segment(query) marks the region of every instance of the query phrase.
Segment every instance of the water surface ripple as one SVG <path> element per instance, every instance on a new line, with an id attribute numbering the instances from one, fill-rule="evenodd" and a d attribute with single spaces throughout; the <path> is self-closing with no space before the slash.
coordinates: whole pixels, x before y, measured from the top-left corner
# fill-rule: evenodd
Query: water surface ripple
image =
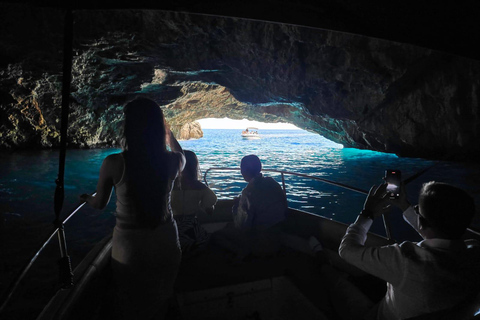
<path id="1" fill-rule="evenodd" d="M 211 167 L 231 167 L 238 168 L 242 157 L 249 154 L 259 155 L 265 169 L 292 171 L 334 181 L 367 191 L 374 184 L 381 184 L 385 169 L 401 169 L 405 178 L 433 165 L 438 164 L 408 186 L 409 199 L 416 204 L 418 191 L 423 182 L 434 180 L 452 183 L 465 189 L 475 197 L 477 207 L 480 207 L 480 165 L 433 161 L 411 158 L 400 158 L 392 154 L 346 148 L 329 141 L 319 135 L 300 130 L 263 130 L 259 140 L 242 140 L 240 130 L 226 129 L 205 129 L 203 139 L 181 141 L 182 148 L 196 152 L 203 171 Z M 5 289 L 12 277 L 50 231 L 54 217 L 53 198 L 58 170 L 58 151 L 46 150 L 42 151 L 0 153 L 0 209 L 5 222 L 1 229 L 0 291 Z M 290 206 L 347 223 L 352 222 L 362 207 L 365 196 L 361 194 L 317 181 L 286 175 L 285 182 Z M 95 190 L 99 169 L 103 160 L 108 154 L 121 151 L 117 149 L 96 149 L 92 150 L 68 150 L 66 159 L 64 216 L 78 204 L 78 195 Z M 77 265 L 80 259 L 99 239 L 112 230 L 114 223 L 114 196 L 104 213 L 91 209 L 83 210 L 67 224 L 66 230 L 73 267 Z M 246 184 L 239 172 L 219 171 L 208 173 L 208 183 L 221 199 L 231 198 L 239 194 Z M 407 230 L 398 212 L 391 212 L 394 235 L 400 239 L 413 236 Z M 48 259 L 37 262 L 46 266 L 35 278 L 56 278 L 56 266 Z M 53 244 L 47 250 L 54 256 L 58 256 L 58 245 Z M 374 232 L 383 233 L 381 222 L 374 226 Z M 272 173 L 266 173 L 274 178 L 281 183 L 281 175 Z M 31 294 L 37 295 L 47 288 Z M 477 213 L 476 226 L 480 225 Z"/>

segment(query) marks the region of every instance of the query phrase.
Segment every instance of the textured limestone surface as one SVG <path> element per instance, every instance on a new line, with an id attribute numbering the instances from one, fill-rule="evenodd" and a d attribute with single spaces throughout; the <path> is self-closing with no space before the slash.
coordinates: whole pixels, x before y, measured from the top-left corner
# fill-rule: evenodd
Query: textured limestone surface
<path id="1" fill-rule="evenodd" d="M 162 11 L 132 10 L 87 11 L 79 10 L 73 13 L 73 59 L 68 140 L 69 147 L 105 147 L 118 145 L 122 129 L 122 109 L 125 102 L 137 96 L 147 96 L 159 102 L 175 134 L 183 139 L 202 137 L 201 129 L 190 123 L 203 118 L 218 118 L 247 119 L 268 122 L 289 122 L 346 146 L 394 153 L 404 156 L 456 159 L 475 159 L 480 154 L 479 61 L 456 56 L 406 44 L 326 30 L 243 19 Z M 1 48 L 0 71 L 0 144 L 1 148 L 54 147 L 59 145 L 64 14 L 61 10 L 0 3 Z"/>
<path id="2" fill-rule="evenodd" d="M 201 128 L 200 123 L 196 121 L 193 122 L 185 124 L 180 128 L 176 137 L 181 140 L 198 139 L 203 137 L 203 132 Z"/>

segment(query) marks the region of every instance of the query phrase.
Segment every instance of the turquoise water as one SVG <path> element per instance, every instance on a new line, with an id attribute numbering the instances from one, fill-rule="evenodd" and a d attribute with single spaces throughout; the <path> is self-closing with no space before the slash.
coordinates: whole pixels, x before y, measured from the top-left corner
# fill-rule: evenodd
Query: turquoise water
<path id="1" fill-rule="evenodd" d="M 412 202 L 416 202 L 416 195 L 422 183 L 433 180 L 449 182 L 464 188 L 474 196 L 480 208 L 480 165 L 428 161 L 423 159 L 403 158 L 390 154 L 346 148 L 331 142 L 316 134 L 300 130 L 262 130 L 260 140 L 242 140 L 239 130 L 205 129 L 203 139 L 181 141 L 182 148 L 196 152 L 203 172 L 210 167 L 225 167 L 238 168 L 242 156 L 255 153 L 261 159 L 264 169 L 286 170 L 315 176 L 366 190 L 374 184 L 381 184 L 385 169 L 401 169 L 404 179 L 425 168 L 436 165 L 419 178 L 408 185 L 407 191 Z M 51 223 L 54 219 L 53 198 L 58 170 L 58 151 L 31 151 L 31 152 L 0 153 L 0 209 L 5 222 L 1 230 L 0 291 L 5 289 L 11 278 L 39 246 L 51 229 Z M 298 177 L 285 176 L 285 182 L 290 206 L 347 223 L 351 223 L 363 206 L 365 195 L 320 182 Z M 119 152 L 119 149 L 97 149 L 93 150 L 67 150 L 63 217 L 79 203 L 78 196 L 83 193 L 94 192 L 102 160 L 110 153 Z M 65 228 L 73 267 L 77 265 L 81 258 L 99 239 L 112 230 L 114 223 L 114 196 L 104 213 L 88 208 L 69 221 Z M 208 183 L 220 198 L 230 198 L 238 194 L 246 184 L 237 171 L 210 171 L 207 176 Z M 400 239 L 413 237 L 401 219 L 399 212 L 392 212 L 391 219 L 394 236 Z M 56 264 L 48 259 L 37 262 L 45 267 L 35 278 L 56 278 Z M 48 256 L 57 257 L 59 252 L 55 243 L 47 249 Z M 374 227 L 375 232 L 383 233 L 382 224 L 380 220 Z M 281 175 L 266 173 L 280 182 Z M 38 292 L 32 292 L 31 296 L 38 296 Z"/>
<path id="2" fill-rule="evenodd" d="M 259 140 L 243 140 L 240 136 L 239 130 L 205 129 L 203 138 L 196 140 L 181 141 L 182 148 L 194 151 L 198 156 L 202 171 L 212 167 L 223 167 L 238 168 L 241 158 L 248 154 L 257 154 L 263 163 L 263 168 L 290 171 L 311 175 L 367 190 L 374 184 L 381 183 L 385 168 L 401 169 L 404 179 L 425 168 L 432 166 L 437 162 L 411 158 L 400 158 L 395 155 L 343 147 L 315 134 L 301 130 L 263 130 Z M 53 197 L 58 169 L 58 151 L 35 151 L 31 152 L 1 153 L 0 158 L 0 207 L 6 218 L 7 224 L 22 221 L 30 224 L 49 222 L 54 218 Z M 290 206 L 329 217 L 346 223 L 350 222 L 361 208 L 365 195 L 307 179 L 286 175 L 285 180 Z M 121 151 L 118 149 L 96 149 L 92 150 L 67 150 L 65 181 L 65 199 L 63 215 L 72 210 L 78 202 L 78 194 L 95 191 L 99 168 L 103 160 L 108 154 Z M 479 195 L 480 170 L 478 166 L 445 162 L 439 162 L 434 168 L 409 185 L 408 190 L 414 202 L 421 183 L 431 180 L 438 180 L 453 183 L 465 188 L 478 199 Z M 238 194 L 245 185 L 238 171 L 210 171 L 207 180 L 211 188 L 218 194 L 219 198 L 230 198 Z M 114 208 L 112 200 L 104 215 L 110 215 Z M 266 173 L 276 179 L 281 182 L 280 174 Z M 86 215 L 98 215 L 97 211 L 87 210 Z"/>

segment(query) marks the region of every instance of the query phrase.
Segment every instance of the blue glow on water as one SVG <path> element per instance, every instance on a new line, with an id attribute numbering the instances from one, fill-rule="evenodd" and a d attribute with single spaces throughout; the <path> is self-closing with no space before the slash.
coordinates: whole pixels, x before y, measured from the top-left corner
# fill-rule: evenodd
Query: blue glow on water
<path id="1" fill-rule="evenodd" d="M 261 140 L 243 140 L 240 136 L 240 130 L 228 129 L 205 129 L 203 138 L 196 140 L 181 141 L 182 148 L 196 152 L 203 170 L 212 167 L 239 167 L 241 158 L 248 154 L 257 154 L 262 161 L 264 168 L 297 172 L 335 181 L 361 189 L 368 190 L 372 185 L 381 183 L 385 168 L 393 168 L 402 170 L 404 179 L 435 163 L 424 159 L 400 158 L 392 154 L 346 148 L 332 142 L 316 134 L 300 130 L 261 130 Z M 58 151 L 45 151 L 5 153 L 0 154 L 0 206 L 9 223 L 21 217 L 22 221 L 37 222 L 51 221 L 53 216 L 53 197 L 58 170 Z M 297 177 L 286 176 L 286 184 L 290 206 L 318 214 L 347 223 L 351 223 L 362 207 L 365 196 L 361 194 L 319 182 Z M 95 191 L 100 166 L 104 158 L 109 154 L 121 151 L 118 149 L 97 149 L 93 150 L 68 150 L 65 177 L 65 201 L 63 214 L 69 212 L 78 202 L 78 195 Z M 411 183 L 408 187 L 412 202 L 416 201 L 416 194 L 423 182 L 434 180 L 449 182 L 463 187 L 475 197 L 478 205 L 480 190 L 480 169 L 477 165 L 442 162 L 419 179 Z M 220 198 L 230 198 L 238 194 L 246 184 L 239 172 L 213 172 L 208 176 L 210 185 Z M 99 221 L 110 219 L 114 208 L 114 196 L 105 214 L 99 216 Z M 88 208 L 83 216 L 97 216 L 99 213 Z M 277 181 L 281 181 L 279 174 L 271 174 Z"/>

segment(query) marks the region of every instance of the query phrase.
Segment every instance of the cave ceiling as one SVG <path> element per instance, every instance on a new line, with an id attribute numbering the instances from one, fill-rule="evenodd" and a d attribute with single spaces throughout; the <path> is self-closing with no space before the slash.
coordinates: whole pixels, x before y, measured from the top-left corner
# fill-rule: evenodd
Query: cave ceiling
<path id="1" fill-rule="evenodd" d="M 69 131 L 69 145 L 73 147 L 104 147 L 117 145 L 122 121 L 122 105 L 134 96 L 149 96 L 161 105 L 169 122 L 175 130 L 190 122 L 207 117 L 257 120 L 267 122 L 287 122 L 324 136 L 345 146 L 429 158 L 472 159 L 478 155 L 480 127 L 478 99 L 480 86 L 478 61 L 469 50 L 444 52 L 414 44 L 401 42 L 401 38 L 384 39 L 347 32 L 349 23 L 341 24 L 347 30 L 328 30 L 323 28 L 232 17 L 190 13 L 177 11 L 128 9 L 112 10 L 78 8 L 73 11 L 72 71 Z M 0 144 L 4 147 L 40 146 L 49 147 L 58 145 L 62 78 L 62 54 L 64 10 L 60 7 L 17 5 L 2 5 L 12 11 L 3 15 L 2 56 L 0 79 Z M 334 19 L 330 17 L 326 23 L 332 24 Z"/>

